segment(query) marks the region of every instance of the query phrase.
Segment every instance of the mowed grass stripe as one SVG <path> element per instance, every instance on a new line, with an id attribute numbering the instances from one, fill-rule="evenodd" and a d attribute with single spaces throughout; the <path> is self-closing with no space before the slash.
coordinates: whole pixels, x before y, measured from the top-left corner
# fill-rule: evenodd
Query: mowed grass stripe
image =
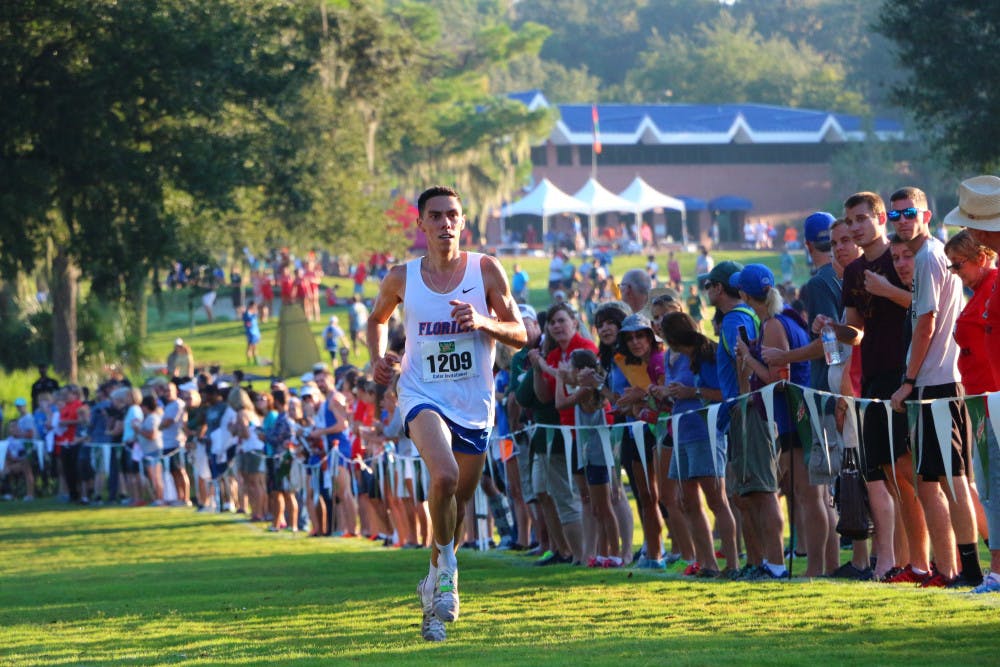
<path id="1" fill-rule="evenodd" d="M 43 500 L 32 505 L 0 504 L 0 536 L 5 564 L 0 576 L 0 624 L 4 636 L 0 662 L 13 665 L 254 664 L 437 664 L 443 659 L 480 665 L 725 664 L 858 664 L 997 663 L 996 633 L 1000 625 L 999 598 L 957 592 L 826 581 L 754 584 L 685 581 L 673 576 L 564 567 L 535 568 L 526 557 L 461 552 L 462 616 L 444 645 L 428 645 L 419 638 L 419 611 L 413 589 L 426 568 L 427 552 L 389 550 L 361 541 L 270 534 L 231 515 L 197 514 L 185 509 L 124 508 L 76 509 Z"/>

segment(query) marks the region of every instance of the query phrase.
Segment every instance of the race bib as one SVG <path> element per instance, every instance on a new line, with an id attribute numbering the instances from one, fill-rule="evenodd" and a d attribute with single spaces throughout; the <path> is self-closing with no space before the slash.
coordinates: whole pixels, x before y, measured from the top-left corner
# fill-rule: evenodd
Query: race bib
<path id="1" fill-rule="evenodd" d="M 458 380 L 470 378 L 478 376 L 475 354 L 474 341 L 472 337 L 464 337 L 459 339 L 451 340 L 434 339 L 421 342 L 421 359 L 422 377 L 424 382 L 434 382 Z"/>

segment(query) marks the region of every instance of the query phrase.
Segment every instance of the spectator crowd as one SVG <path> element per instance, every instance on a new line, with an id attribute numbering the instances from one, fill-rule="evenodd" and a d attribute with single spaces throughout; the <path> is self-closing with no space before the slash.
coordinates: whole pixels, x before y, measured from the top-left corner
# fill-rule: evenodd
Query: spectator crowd
<path id="1" fill-rule="evenodd" d="M 792 558 L 805 559 L 804 575 L 1000 592 L 1000 457 L 995 430 L 1000 363 L 1000 297 L 995 297 L 1000 226 L 1000 178 L 980 177 L 962 183 L 959 206 L 944 222 L 966 228 L 944 243 L 929 232 L 932 215 L 924 192 L 907 186 L 884 200 L 870 191 L 849 196 L 839 217 L 818 211 L 803 221 L 803 240 L 813 275 L 798 288 L 763 264 L 716 263 L 705 248 L 699 250 L 697 278 L 685 285 L 672 255 L 661 287 L 654 260 L 615 279 L 607 257 L 574 267 L 571 255 L 557 250 L 550 268 L 546 309 L 529 304 L 528 275 L 516 266 L 514 291 L 529 335 L 524 350 L 497 349 L 495 368 L 497 417 L 479 499 L 467 513 L 466 546 L 532 553 L 539 564 L 667 570 L 689 577 L 765 581 L 787 579 Z M 73 385 L 61 386 L 44 372 L 4 425 L 2 491 L 29 499 L 42 489 L 82 504 L 174 505 L 243 513 L 274 531 L 304 531 L 311 536 L 364 537 L 402 548 L 426 548 L 432 539 L 424 497 L 428 476 L 403 426 L 394 386 L 380 387 L 360 368 L 320 364 L 292 384 L 275 378 L 266 387 L 196 369 L 188 348 L 177 339 L 174 379 L 159 378 L 140 388 L 113 377 L 90 392 Z M 848 472 L 860 472 L 864 494 L 861 533 L 838 512 L 838 481 Z M 323 335 L 333 363 L 339 351 L 364 340 L 362 306 L 353 306 L 347 333 L 333 317 Z M 985 575 L 978 555 L 979 539 L 989 540 L 992 561 Z M 403 352 L 399 322 L 390 328 L 390 349 Z M 635 515 L 642 543 L 633 544 Z"/>

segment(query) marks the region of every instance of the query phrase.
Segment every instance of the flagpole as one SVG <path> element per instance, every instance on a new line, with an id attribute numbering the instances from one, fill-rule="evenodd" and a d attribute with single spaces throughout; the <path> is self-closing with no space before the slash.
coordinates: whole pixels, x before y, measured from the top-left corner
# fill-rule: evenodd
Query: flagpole
<path id="1" fill-rule="evenodd" d="M 596 103 L 592 103 L 592 115 L 593 139 L 591 155 L 592 159 L 591 170 L 591 177 L 596 183 L 597 179 L 597 155 L 601 150 L 601 146 L 599 134 L 599 116 Z M 593 248 L 595 239 L 596 215 L 591 211 L 588 227 L 588 245 Z"/>

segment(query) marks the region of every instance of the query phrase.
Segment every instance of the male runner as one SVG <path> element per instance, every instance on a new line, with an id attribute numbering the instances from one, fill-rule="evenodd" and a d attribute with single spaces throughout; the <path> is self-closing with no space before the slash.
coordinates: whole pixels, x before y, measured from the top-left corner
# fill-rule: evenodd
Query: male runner
<path id="1" fill-rule="evenodd" d="M 429 641 L 445 640 L 444 622 L 454 622 L 459 612 L 455 543 L 462 528 L 464 510 L 479 483 L 484 464 L 490 426 L 494 418 L 494 387 L 492 371 L 496 341 L 521 349 L 528 338 L 504 270 L 494 257 L 460 251 L 459 240 L 466 223 L 459 194 L 449 187 L 433 186 L 419 196 L 417 225 L 429 242 L 426 256 L 392 268 L 382 283 L 368 323 L 368 346 L 376 383 L 388 385 L 399 362 L 398 396 L 406 431 L 419 451 L 430 475 L 428 501 L 433 527 L 434 540 L 428 576 L 417 586 L 423 609 L 422 636 Z M 387 350 L 387 321 L 399 304 L 403 304 L 406 344 L 402 359 Z"/>

